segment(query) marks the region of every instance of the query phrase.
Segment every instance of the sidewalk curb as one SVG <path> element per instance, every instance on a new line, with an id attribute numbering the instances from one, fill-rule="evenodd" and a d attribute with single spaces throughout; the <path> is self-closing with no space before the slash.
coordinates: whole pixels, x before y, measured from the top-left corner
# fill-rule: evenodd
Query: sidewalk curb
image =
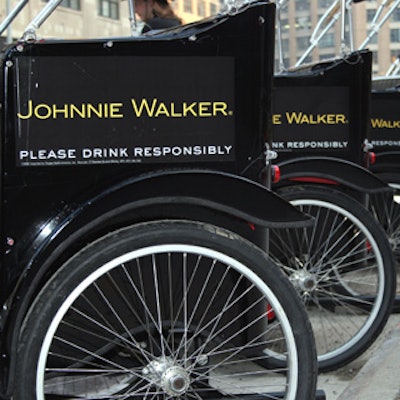
<path id="1" fill-rule="evenodd" d="M 374 353 L 337 399 L 338 400 L 375 400 L 379 399 L 390 400 L 400 400 L 400 323 L 398 323 L 387 335 L 383 342 L 375 349 Z"/>

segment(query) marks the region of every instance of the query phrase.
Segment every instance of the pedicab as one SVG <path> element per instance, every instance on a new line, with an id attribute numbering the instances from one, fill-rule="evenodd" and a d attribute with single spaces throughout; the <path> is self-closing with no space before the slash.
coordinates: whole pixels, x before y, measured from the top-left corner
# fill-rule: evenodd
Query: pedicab
<path id="1" fill-rule="evenodd" d="M 375 163 L 369 168 L 381 179 L 389 184 L 394 190 L 394 202 L 390 203 L 382 202 L 382 198 L 376 197 L 371 201 L 371 205 L 379 219 L 386 225 L 389 239 L 398 263 L 400 259 L 400 148 L 400 130 L 398 114 L 399 94 L 399 76 L 383 76 L 374 79 L 372 85 L 371 124 L 371 142 L 374 147 L 374 152 L 376 156 Z"/>
<path id="2" fill-rule="evenodd" d="M 400 158 L 398 136 L 398 119 L 396 113 L 396 100 L 399 83 L 399 57 L 397 56 L 387 70 L 384 76 L 374 76 L 372 80 L 371 119 L 371 142 L 374 153 L 374 162 L 370 165 L 369 169 L 393 188 L 393 202 L 378 194 L 373 196 L 369 200 L 369 207 L 377 218 L 382 224 L 390 241 L 395 257 L 398 263 L 400 252 L 400 233 L 399 178 Z M 383 26 L 387 23 L 398 8 L 400 1 L 396 0 L 392 2 L 384 0 L 377 5 L 375 12 L 371 17 L 370 25 L 366 36 L 358 47 L 360 49 L 365 49 L 378 34 Z M 350 1 L 346 10 L 351 20 L 352 3 Z M 355 48 L 353 39 L 350 48 Z M 352 33 L 353 27 L 349 27 Z M 351 33 L 350 37 L 355 36 Z"/>
<path id="3" fill-rule="evenodd" d="M 315 224 L 310 228 L 274 230 L 271 238 L 270 253 L 277 264 L 281 264 L 301 296 L 310 316 L 316 338 L 320 372 L 336 369 L 360 356 L 375 340 L 385 325 L 391 312 L 396 289 L 396 272 L 392 249 L 382 226 L 369 210 L 369 199 L 377 193 L 390 203 L 392 199 L 392 192 L 389 186 L 365 167 L 369 164 L 371 155 L 369 141 L 371 74 L 371 53 L 365 50 L 355 52 L 329 60 L 299 66 L 277 73 L 274 79 L 275 89 L 273 107 L 273 149 L 278 152 L 277 166 L 280 172 L 280 180 L 272 186 L 278 194 L 316 219 Z"/>
<path id="4" fill-rule="evenodd" d="M 317 369 L 314 339 L 308 317 L 295 289 L 280 269 L 266 255 L 269 230 L 275 227 L 310 226 L 314 221 L 268 189 L 270 166 L 269 158 L 275 5 L 267 2 L 246 3 L 199 22 L 144 36 L 79 40 L 38 39 L 36 30 L 57 6 L 60 0 L 47 2 L 42 12 L 29 24 L 21 40 L 8 46 L 2 53 L 1 96 L 1 201 L 1 333 L 0 392 L 2 398 L 25 399 L 187 398 L 244 398 L 309 400 L 315 397 Z"/>

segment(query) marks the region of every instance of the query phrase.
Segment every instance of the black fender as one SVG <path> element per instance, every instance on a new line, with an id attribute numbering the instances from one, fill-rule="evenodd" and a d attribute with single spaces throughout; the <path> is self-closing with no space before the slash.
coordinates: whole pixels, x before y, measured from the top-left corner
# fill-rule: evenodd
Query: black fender
<path id="1" fill-rule="evenodd" d="M 375 152 L 375 161 L 373 165 L 369 168 L 375 173 L 395 173 L 400 174 L 400 150 L 396 151 Z"/>
<path id="2" fill-rule="evenodd" d="M 87 243 L 116 228 L 137 222 L 162 218 L 192 218 L 201 209 L 212 210 L 212 215 L 223 214 L 232 219 L 262 227 L 273 227 L 306 226 L 312 224 L 312 219 L 302 213 L 264 186 L 242 177 L 217 171 L 184 170 L 182 171 L 166 171 L 144 175 L 121 182 L 79 204 L 67 206 L 41 229 L 20 266 L 19 277 L 3 307 L 0 322 L 2 330 L 2 354 L 1 363 L 3 382 L 7 382 L 2 391 L 2 397 L 10 396 L 13 384 L 13 375 L 19 331 L 27 311 L 37 292 L 48 278 L 67 259 Z"/>
<path id="3" fill-rule="evenodd" d="M 279 185 L 281 186 L 288 182 L 316 183 L 323 184 L 340 185 L 362 193 L 378 193 L 384 191 L 391 191 L 387 184 L 369 170 L 349 161 L 336 158 L 326 157 L 304 157 L 276 163 L 280 170 L 280 178 Z"/>

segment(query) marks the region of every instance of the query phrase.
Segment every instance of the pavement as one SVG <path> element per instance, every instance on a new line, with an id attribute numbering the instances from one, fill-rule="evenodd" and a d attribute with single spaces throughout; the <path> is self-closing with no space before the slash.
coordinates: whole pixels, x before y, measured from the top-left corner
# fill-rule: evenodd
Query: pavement
<path id="1" fill-rule="evenodd" d="M 318 378 L 318 389 L 324 392 L 327 400 L 400 400 L 400 313 L 398 312 L 391 315 L 385 328 L 371 348 L 350 364 L 335 371 L 328 373 L 321 373 Z"/>

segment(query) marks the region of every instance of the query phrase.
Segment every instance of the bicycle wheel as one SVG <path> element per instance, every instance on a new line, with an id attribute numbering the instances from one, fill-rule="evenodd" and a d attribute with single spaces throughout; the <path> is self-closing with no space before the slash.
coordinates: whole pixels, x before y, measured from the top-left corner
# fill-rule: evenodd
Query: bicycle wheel
<path id="1" fill-rule="evenodd" d="M 133 399 L 178 397 L 191 398 L 250 396 L 255 394 L 262 399 L 310 400 L 314 398 L 317 373 L 316 356 L 311 327 L 304 308 L 295 291 L 282 272 L 256 247 L 231 232 L 196 222 L 158 221 L 125 228 L 110 234 L 88 246 L 64 265 L 43 288 L 31 308 L 22 331 L 17 363 L 17 374 L 14 400 L 68 398 L 103 399 L 108 398 Z M 262 356 L 260 348 L 267 348 L 277 342 L 287 357 L 287 363 L 279 370 L 262 369 L 256 362 Z M 274 311 L 274 318 L 266 319 L 267 309 Z"/>
<path id="2" fill-rule="evenodd" d="M 315 218 L 314 227 L 299 229 L 281 229 L 273 230 L 270 235 L 270 256 L 285 272 L 299 293 L 307 309 L 313 328 L 316 344 L 320 371 L 329 371 L 344 365 L 359 356 L 372 344 L 383 328 L 389 316 L 395 293 L 395 268 L 390 246 L 382 228 L 367 210 L 353 199 L 331 188 L 308 186 L 294 186 L 279 190 L 280 195 L 305 212 Z"/>
<path id="3" fill-rule="evenodd" d="M 383 227 L 386 233 L 394 255 L 397 262 L 400 262 L 400 176 L 395 174 L 384 174 L 379 176 L 393 188 L 393 193 L 389 196 L 385 193 L 381 193 L 370 195 L 369 198 L 368 207 Z"/>

